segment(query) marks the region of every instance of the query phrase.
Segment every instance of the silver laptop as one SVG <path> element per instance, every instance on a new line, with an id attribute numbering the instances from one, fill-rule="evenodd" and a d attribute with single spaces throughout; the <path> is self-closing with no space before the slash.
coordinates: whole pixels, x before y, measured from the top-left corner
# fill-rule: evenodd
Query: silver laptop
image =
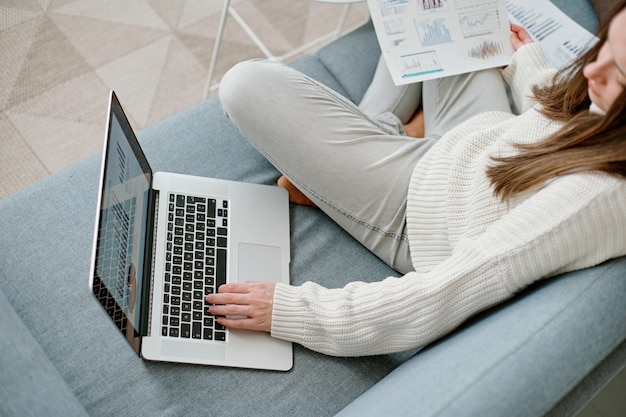
<path id="1" fill-rule="evenodd" d="M 115 94 L 111 92 L 99 191 L 89 284 L 92 291 L 112 320 L 138 354 L 149 360 L 277 370 L 291 370 L 293 359 L 291 343 L 272 338 L 266 333 L 227 329 L 219 325 L 208 310 L 204 295 L 217 291 L 222 283 L 258 280 L 288 283 L 290 258 L 288 197 L 285 191 L 277 187 L 161 172 L 153 173 Z"/>

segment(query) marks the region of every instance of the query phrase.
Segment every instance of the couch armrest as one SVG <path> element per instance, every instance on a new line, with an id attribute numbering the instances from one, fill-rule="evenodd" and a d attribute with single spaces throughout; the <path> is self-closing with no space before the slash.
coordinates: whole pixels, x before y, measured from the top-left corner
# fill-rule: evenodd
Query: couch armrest
<path id="1" fill-rule="evenodd" d="M 552 413 L 574 412 L 593 396 L 624 364 L 626 353 L 626 279 L 626 256 L 593 268 L 569 273 L 533 286 L 512 300 L 477 317 L 457 332 L 424 350 L 392 372 L 342 411 L 338 416 L 418 415 L 423 416 L 540 416 Z M 596 369 L 601 369 L 605 360 L 604 375 L 594 381 L 586 377 Z"/>

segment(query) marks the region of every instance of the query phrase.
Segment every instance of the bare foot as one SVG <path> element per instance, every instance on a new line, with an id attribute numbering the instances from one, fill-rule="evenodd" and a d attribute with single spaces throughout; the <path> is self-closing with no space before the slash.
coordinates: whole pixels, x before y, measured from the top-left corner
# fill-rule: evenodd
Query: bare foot
<path id="1" fill-rule="evenodd" d="M 292 184 L 285 176 L 281 176 L 277 181 L 278 186 L 287 190 L 289 195 L 289 201 L 296 204 L 314 207 L 317 207 L 311 200 Z"/>
<path id="2" fill-rule="evenodd" d="M 425 133 L 424 122 L 424 115 L 423 108 L 420 108 L 412 117 L 410 121 L 404 126 L 405 131 L 408 136 L 416 138 L 424 138 Z"/>

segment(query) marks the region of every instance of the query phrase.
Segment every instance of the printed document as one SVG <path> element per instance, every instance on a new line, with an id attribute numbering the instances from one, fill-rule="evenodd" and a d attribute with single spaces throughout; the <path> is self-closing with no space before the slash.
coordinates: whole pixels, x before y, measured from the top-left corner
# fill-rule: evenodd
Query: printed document
<path id="1" fill-rule="evenodd" d="M 585 50 L 596 38 L 546 0 L 368 0 L 369 9 L 383 55 L 395 84 L 399 85 L 508 65 L 514 52 L 510 40 L 510 20 L 525 27 L 534 40 L 540 43 L 550 63 L 558 67 L 564 66 Z"/>
<path id="2" fill-rule="evenodd" d="M 507 5 L 510 21 L 526 28 L 534 41 L 539 42 L 546 58 L 550 64 L 559 69 L 565 67 L 586 51 L 590 47 L 598 41 L 597 37 L 586 30 L 550 2 L 545 0 L 507 0 Z"/>

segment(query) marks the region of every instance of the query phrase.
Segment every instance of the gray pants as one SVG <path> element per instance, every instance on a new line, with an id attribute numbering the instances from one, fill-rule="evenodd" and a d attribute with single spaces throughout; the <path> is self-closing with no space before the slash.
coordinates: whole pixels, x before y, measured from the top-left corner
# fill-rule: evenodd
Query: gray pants
<path id="1" fill-rule="evenodd" d="M 336 222 L 371 251 L 396 270 L 405 273 L 413 270 L 406 228 L 406 205 L 408 186 L 415 165 L 424 153 L 447 131 L 476 114 L 492 110 L 511 111 L 502 79 L 497 70 L 484 71 L 398 87 L 394 86 L 384 63 L 380 61 L 372 82 L 359 106 L 301 73 L 286 66 L 266 61 L 248 61 L 234 66 L 223 78 L 220 85 L 220 100 L 231 121 L 253 145 L 284 175 Z M 402 125 L 408 121 L 421 104 L 424 110 L 426 138 L 418 139 L 406 136 Z"/>

